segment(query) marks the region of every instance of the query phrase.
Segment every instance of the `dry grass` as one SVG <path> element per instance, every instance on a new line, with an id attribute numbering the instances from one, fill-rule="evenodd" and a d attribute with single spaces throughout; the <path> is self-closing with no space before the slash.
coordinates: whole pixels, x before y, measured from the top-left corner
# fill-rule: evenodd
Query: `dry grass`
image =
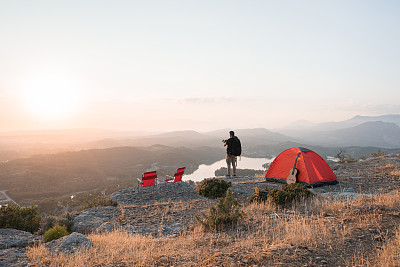
<path id="1" fill-rule="evenodd" d="M 389 174 L 395 176 L 400 176 L 400 170 L 398 169 L 396 169 L 391 171 L 390 170 Z"/>
<path id="2" fill-rule="evenodd" d="M 276 253 L 277 249 L 289 250 L 303 246 L 311 249 L 324 251 L 328 256 L 335 253 L 335 249 L 341 248 L 350 250 L 348 260 L 342 260 L 347 265 L 357 265 L 361 266 L 376 265 L 381 262 L 383 266 L 400 266 L 400 229 L 396 230 L 393 238 L 383 245 L 381 250 L 371 250 L 369 246 L 359 247 L 351 247 L 346 243 L 349 239 L 356 238 L 374 227 L 382 227 L 383 215 L 377 211 L 363 208 L 383 206 L 387 209 L 400 210 L 400 196 L 398 192 L 353 200 L 338 200 L 332 201 L 320 198 L 316 198 L 296 205 L 289 209 L 280 209 L 269 203 L 263 204 L 254 203 L 243 207 L 246 217 L 236 228 L 230 231 L 219 233 L 203 233 L 198 226 L 184 235 L 173 238 L 160 237 L 156 238 L 148 236 L 129 234 L 121 230 L 102 234 L 92 234 L 88 236 L 93 242 L 92 247 L 86 251 L 79 251 L 72 255 L 64 253 L 51 253 L 42 245 L 28 250 L 28 259 L 31 264 L 50 266 L 163 266 L 167 265 L 186 266 L 228 266 L 234 263 L 238 265 L 267 264 L 283 264 L 282 259 L 289 256 L 280 255 Z M 293 260 L 299 260 L 296 253 L 292 253 Z M 355 243 L 361 245 L 361 241 Z"/>
<path id="3" fill-rule="evenodd" d="M 396 230 L 395 236 L 388 242 L 382 247 L 382 250 L 378 255 L 376 259 L 376 263 L 379 263 L 381 267 L 382 266 L 400 266 L 400 229 L 399 226 Z"/>

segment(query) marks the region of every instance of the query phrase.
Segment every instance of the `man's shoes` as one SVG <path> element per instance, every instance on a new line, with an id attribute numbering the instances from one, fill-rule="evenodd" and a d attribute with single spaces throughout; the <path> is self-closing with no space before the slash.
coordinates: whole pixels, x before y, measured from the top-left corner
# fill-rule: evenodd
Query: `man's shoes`
<path id="1" fill-rule="evenodd" d="M 237 177 L 237 175 L 235 174 L 233 174 L 233 177 Z"/>
<path id="2" fill-rule="evenodd" d="M 226 174 L 228 175 L 224 176 L 227 178 L 231 178 L 231 175 Z"/>

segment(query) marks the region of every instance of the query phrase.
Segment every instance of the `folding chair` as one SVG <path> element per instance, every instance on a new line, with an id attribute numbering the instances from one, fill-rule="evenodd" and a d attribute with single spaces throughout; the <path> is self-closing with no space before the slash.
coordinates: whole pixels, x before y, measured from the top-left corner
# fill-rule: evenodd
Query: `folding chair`
<path id="1" fill-rule="evenodd" d="M 176 183 L 180 182 L 181 184 L 182 180 L 182 177 L 184 173 L 185 167 L 181 167 L 180 169 L 179 167 L 174 175 L 174 176 L 165 175 L 167 176 L 167 179 L 163 180 L 167 183 Z"/>
<path id="2" fill-rule="evenodd" d="M 153 197 L 154 195 L 154 189 L 157 184 L 157 180 L 156 182 L 157 176 L 156 171 L 153 171 L 149 172 L 144 172 L 141 179 L 138 178 L 138 190 L 141 195 L 140 188 L 143 187 L 153 186 Z"/>

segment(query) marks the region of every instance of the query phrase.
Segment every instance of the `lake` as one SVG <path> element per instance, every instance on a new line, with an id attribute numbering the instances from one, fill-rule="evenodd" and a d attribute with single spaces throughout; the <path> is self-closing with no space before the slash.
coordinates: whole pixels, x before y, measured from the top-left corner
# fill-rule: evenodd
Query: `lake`
<path id="1" fill-rule="evenodd" d="M 188 175 L 184 175 L 182 179 L 187 180 L 200 181 L 206 178 L 215 177 L 215 171 L 223 167 L 227 167 L 226 159 L 222 159 L 222 160 L 215 162 L 210 165 L 203 164 L 199 166 L 199 168 L 193 173 Z M 258 158 L 238 157 L 238 161 L 237 168 L 240 169 L 246 169 L 263 170 L 265 169 L 261 166 L 266 163 L 271 163 L 275 158 L 270 159 L 266 158 Z"/>

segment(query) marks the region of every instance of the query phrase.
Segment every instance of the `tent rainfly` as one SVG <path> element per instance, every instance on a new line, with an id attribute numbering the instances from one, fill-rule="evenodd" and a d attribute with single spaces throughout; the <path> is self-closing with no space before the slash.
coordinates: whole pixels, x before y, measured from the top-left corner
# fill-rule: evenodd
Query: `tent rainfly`
<path id="1" fill-rule="evenodd" d="M 286 183 L 286 180 L 294 168 L 296 158 L 297 158 L 296 167 L 298 173 L 297 178 L 297 182 L 305 184 L 305 185 L 314 187 L 328 184 L 331 185 L 338 183 L 337 178 L 329 166 L 323 158 L 313 151 L 306 148 L 298 147 L 294 147 L 281 152 L 275 159 L 270 166 L 265 177 L 267 181 L 277 181 Z"/>

